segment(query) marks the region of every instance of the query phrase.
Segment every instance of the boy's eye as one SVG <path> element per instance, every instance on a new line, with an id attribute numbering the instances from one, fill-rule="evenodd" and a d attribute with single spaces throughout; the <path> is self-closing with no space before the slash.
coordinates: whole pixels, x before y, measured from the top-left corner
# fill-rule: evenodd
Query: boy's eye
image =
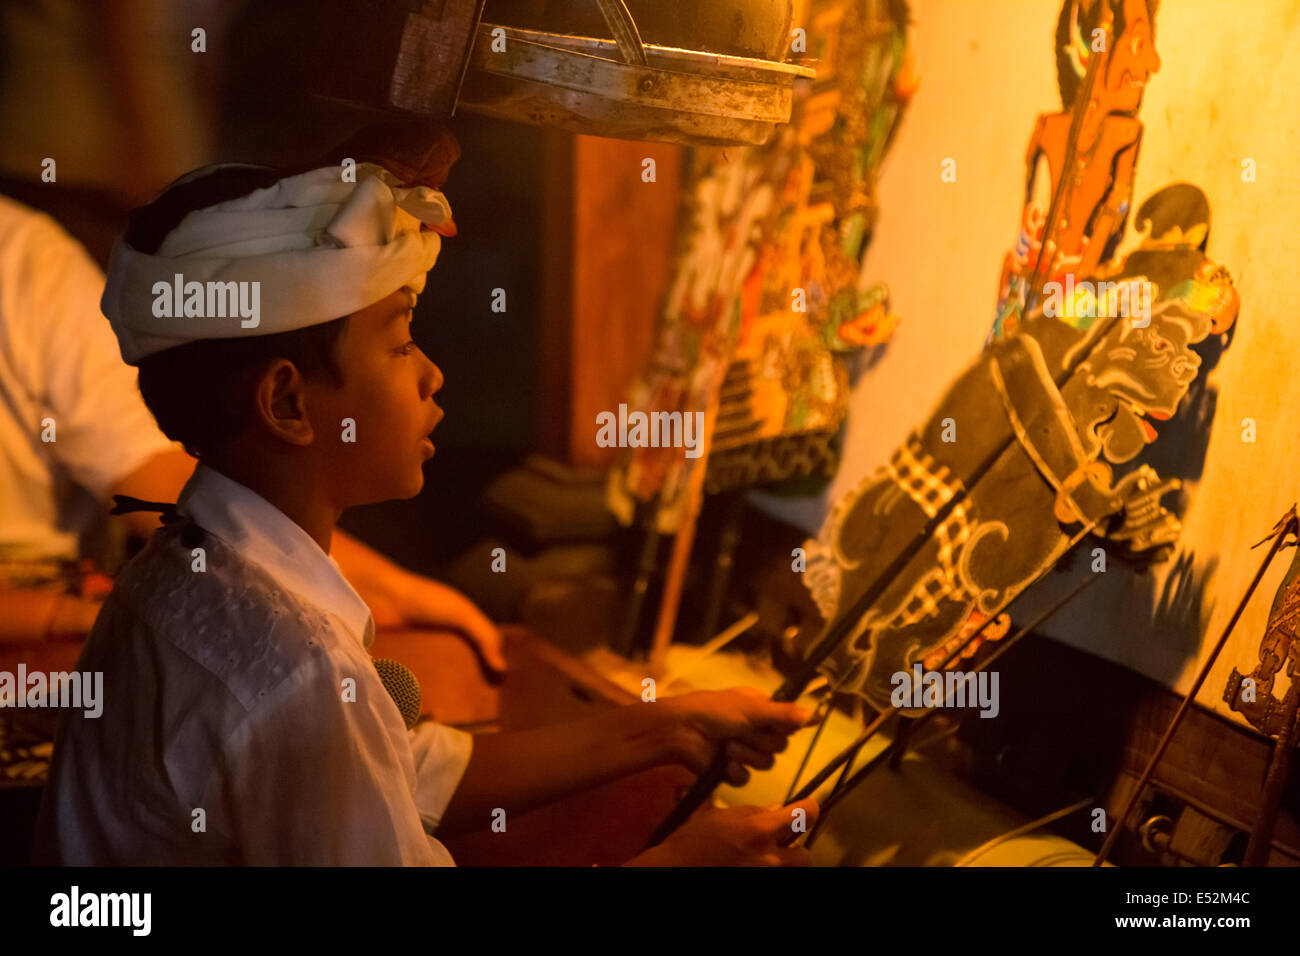
<path id="1" fill-rule="evenodd" d="M 404 356 L 412 354 L 418 349 L 418 345 L 413 340 L 406 343 L 398 349 L 399 354 Z"/>

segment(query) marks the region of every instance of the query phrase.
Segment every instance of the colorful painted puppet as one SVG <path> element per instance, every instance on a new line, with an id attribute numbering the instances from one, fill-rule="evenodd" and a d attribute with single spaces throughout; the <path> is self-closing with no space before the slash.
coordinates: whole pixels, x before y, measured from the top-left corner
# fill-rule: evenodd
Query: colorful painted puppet
<path id="1" fill-rule="evenodd" d="M 1131 187 L 1131 164 L 1115 157 L 1136 151 L 1137 136 L 1122 135 L 1095 132 L 1109 177 L 1102 189 L 1085 168 L 1062 187 L 1054 174 L 1052 208 L 1078 210 L 1077 191 L 1086 189 L 1100 214 L 1088 216 L 1092 229 L 1061 225 L 1027 213 L 1031 237 L 1051 236 L 1045 245 L 1067 271 L 1044 269 L 1039 279 L 1024 283 L 1025 264 L 1038 261 L 1037 248 L 1015 264 L 989 348 L 959 377 L 928 419 L 885 464 L 833 507 L 816 540 L 808 542 L 806 583 L 828 623 L 853 606 L 953 496 L 965 496 L 824 665 L 832 678 L 881 709 L 890 706 L 894 675 L 917 664 L 937 668 L 977 629 L 1090 533 L 1134 554 L 1155 554 L 1173 545 L 1181 527 L 1159 501 L 1177 485 L 1135 460 L 1157 435 L 1156 424 L 1173 416 L 1202 365 L 1194 344 L 1228 331 L 1239 305 L 1228 273 L 1205 256 L 1210 221 L 1208 200 L 1199 188 L 1186 184 L 1169 185 L 1148 199 L 1137 212 L 1140 245 L 1123 259 L 1100 260 L 1121 239 Z M 1117 39 L 1101 46 L 1085 75 L 1112 76 L 1114 62 L 1157 63 L 1143 1 L 1124 0 L 1127 17 Z M 1039 120 L 1034 143 L 1056 143 L 1051 122 Z M 1079 7 L 1070 0 L 1061 15 L 1074 36 Z M 1076 156 L 1073 144 L 1056 144 L 1046 153 Z M 969 487 L 964 481 L 992 459 L 992 467 Z M 1030 189 L 1040 170 L 1031 150 Z M 1073 271 L 1084 263 L 1094 268 L 1077 281 Z M 1004 618 L 983 639 L 1006 633 Z M 1122 83 L 1136 82 L 1137 74 L 1125 67 Z"/>
<path id="2" fill-rule="evenodd" d="M 1090 276 L 1111 259 L 1124 231 L 1132 197 L 1134 173 L 1144 127 L 1136 116 L 1148 78 L 1161 66 L 1153 38 L 1153 4 L 1145 0 L 1111 0 L 1113 7 L 1098 0 L 1066 0 L 1056 34 L 1058 79 L 1063 111 L 1039 116 L 1028 147 L 1025 201 L 1017 243 L 1005 257 L 1000 283 L 994 336 L 1013 331 L 1037 282 L 1062 281 L 1065 275 Z M 1093 76 L 1088 68 L 1096 60 Z"/>
<path id="3" fill-rule="evenodd" d="M 806 25 L 807 54 L 816 58 L 818 78 L 798 91 L 791 122 L 765 147 L 694 152 L 687 186 L 688 210 L 657 347 L 648 373 L 634 387 L 629 406 L 649 411 L 716 411 L 709 452 L 709 491 L 741 487 L 812 474 L 831 474 L 836 461 L 830 445 L 845 416 L 849 386 L 846 354 L 887 342 L 895 325 L 884 286 L 860 289 L 861 264 L 876 221 L 875 178 L 913 88 L 905 40 L 907 9 L 903 0 L 812 0 L 797 21 Z M 647 448 L 632 451 L 610 477 L 610 508 L 627 524 L 637 502 L 656 502 L 658 530 L 668 533 L 679 527 L 690 460 L 679 449 Z"/>

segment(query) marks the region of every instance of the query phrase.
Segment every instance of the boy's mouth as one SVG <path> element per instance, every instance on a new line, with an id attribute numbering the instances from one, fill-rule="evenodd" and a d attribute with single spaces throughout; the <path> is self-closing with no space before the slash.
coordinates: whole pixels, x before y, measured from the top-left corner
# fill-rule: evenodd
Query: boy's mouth
<path id="1" fill-rule="evenodd" d="M 440 422 L 444 416 L 444 412 L 435 405 L 435 415 L 431 420 L 429 425 L 428 434 L 420 440 L 421 447 L 425 452 L 425 459 L 433 456 L 435 452 L 435 447 L 430 437 L 429 437 Z"/>

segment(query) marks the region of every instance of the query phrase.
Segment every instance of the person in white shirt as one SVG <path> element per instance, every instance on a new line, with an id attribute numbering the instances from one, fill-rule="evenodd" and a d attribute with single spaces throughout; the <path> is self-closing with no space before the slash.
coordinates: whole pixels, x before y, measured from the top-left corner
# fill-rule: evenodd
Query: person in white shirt
<path id="1" fill-rule="evenodd" d="M 67 864 L 451 863 L 443 846 L 423 833 L 436 827 L 469 759 L 472 738 L 462 732 L 426 721 L 409 734 L 365 651 L 375 634 L 368 609 L 325 552 L 293 521 L 252 491 L 200 463 L 176 506 L 201 529 L 206 571 L 196 574 L 185 522 L 173 522 L 157 533 L 119 578 L 77 670 L 105 674 L 105 713 L 97 718 L 74 709 L 60 735 L 49 790 L 57 795 L 38 842 Z"/>
<path id="2" fill-rule="evenodd" d="M 333 166 L 287 175 L 260 167 L 212 167 L 189 175 L 132 218 L 132 229 L 114 251 L 103 302 L 126 362 L 140 366 L 140 390 L 164 432 L 194 452 L 201 462 L 160 529 L 120 576 L 88 641 L 78 670 L 103 673 L 102 714 L 65 713 L 38 824 L 37 858 L 65 863 L 446 864 L 452 861 L 432 832 L 486 830 L 499 808 L 512 814 L 657 764 L 680 763 L 701 773 L 726 742 L 729 782 L 744 782 L 748 766 L 767 767 L 808 712 L 746 689 L 694 694 L 609 711 L 575 723 L 475 738 L 429 722 L 408 731 L 365 652 L 374 628 L 368 609 L 328 556 L 335 525 L 345 507 L 419 493 L 441 411 L 433 400 L 443 375 L 409 338 L 413 307 L 445 234 L 454 234 L 446 197 L 426 183 L 407 184 L 382 165 L 362 163 L 352 179 Z M 666 841 L 630 862 L 645 864 L 807 864 L 807 849 L 791 845 L 796 823 L 817 815 L 815 802 L 784 808 L 704 809 Z M 235 297 L 216 312 L 203 301 L 213 286 Z M 186 308 L 165 303 L 179 285 Z"/>
<path id="3" fill-rule="evenodd" d="M 121 362 L 115 339 L 98 308 L 104 277 L 85 251 L 50 218 L 0 196 L 0 606 L 0 642 L 38 639 L 51 633 L 85 635 L 98 611 L 98 601 L 83 600 L 59 587 L 59 569 L 93 549 L 104 523 L 105 504 L 114 492 L 150 498 L 180 487 L 192 471 L 192 460 L 160 432 L 137 391 L 135 371 Z M 157 522 L 142 516 L 131 519 L 131 529 L 146 535 Z"/>

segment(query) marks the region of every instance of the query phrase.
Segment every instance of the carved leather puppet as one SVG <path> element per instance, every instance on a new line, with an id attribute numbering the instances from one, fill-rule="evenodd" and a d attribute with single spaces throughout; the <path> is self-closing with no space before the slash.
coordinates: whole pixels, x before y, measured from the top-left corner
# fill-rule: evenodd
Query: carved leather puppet
<path id="1" fill-rule="evenodd" d="M 994 336 L 1013 331 L 1025 307 L 1026 293 L 1036 271 L 1038 281 L 1060 281 L 1067 273 L 1088 277 L 1113 256 L 1130 211 L 1134 174 L 1144 126 L 1136 116 L 1148 77 L 1160 67 L 1153 36 L 1153 14 L 1146 0 L 1114 0 L 1113 24 L 1100 0 L 1066 0 L 1057 30 L 1058 81 L 1064 110 L 1038 116 L 1026 156 L 1028 172 L 1020 231 L 1014 248 L 1006 254 L 1000 281 Z M 1093 48 L 1105 45 L 1095 78 L 1089 88 L 1087 72 Z M 1052 199 L 1059 191 L 1063 197 L 1047 235 Z"/>
<path id="2" fill-rule="evenodd" d="M 859 693 L 878 709 L 889 707 L 893 675 L 918 663 L 937 669 L 976 630 L 1091 532 L 1132 553 L 1155 553 L 1176 541 L 1181 525 L 1159 502 L 1176 484 L 1134 460 L 1157 435 L 1154 424 L 1173 416 L 1202 364 L 1192 346 L 1231 327 L 1239 306 L 1229 275 L 1205 256 L 1210 206 L 1201 190 L 1185 183 L 1167 186 L 1145 201 L 1136 217 L 1143 241 L 1128 256 L 1103 263 L 1100 257 L 1121 239 L 1140 127 L 1134 118 L 1120 116 L 1093 129 L 1091 143 L 1106 155 L 1103 181 L 1084 168 L 1052 198 L 1065 214 L 1057 236 L 1065 272 L 1044 269 L 1039 281 L 1090 264 L 1089 280 L 1148 285 L 1149 316 L 1108 313 L 1113 297 L 1080 294 L 1058 315 L 1046 316 L 1041 295 L 1024 312 L 1004 310 L 989 346 L 955 382 L 926 422 L 878 469 L 833 507 L 816 540 L 808 541 L 805 581 L 828 624 L 853 604 L 955 494 L 967 493 L 823 666 L 842 690 Z M 1144 2 L 1128 0 L 1118 36 L 1099 55 L 1097 77 L 1111 77 L 1136 109 L 1135 84 L 1145 64 L 1157 64 Z M 1033 136 L 1049 158 L 1075 152 L 1057 141 L 1057 121 L 1041 118 Z M 963 481 L 1002 447 L 993 466 L 970 488 Z M 1009 622 L 1003 616 L 985 630 L 984 640 L 1004 635 Z M 1030 193 L 1040 171 L 1037 150 L 1031 150 Z M 1071 25 L 1079 8 L 1070 0 L 1061 15 Z"/>
<path id="3" fill-rule="evenodd" d="M 810 475 L 832 475 L 837 460 L 831 442 L 844 420 L 849 389 L 846 355 L 889 341 L 896 323 L 883 285 L 860 289 L 861 266 L 877 217 L 876 176 L 914 87 L 906 41 L 907 9 L 903 0 L 813 0 L 806 18 L 807 54 L 817 61 L 818 78 L 797 90 L 791 121 L 764 147 L 697 150 L 693 153 L 679 253 L 652 362 L 630 397 L 630 407 L 650 411 L 702 411 L 716 402 L 717 412 L 709 453 L 707 490 L 714 492 Z M 629 453 L 611 475 L 608 498 L 613 512 L 629 524 L 635 503 L 657 501 L 657 527 L 666 534 L 679 527 L 686 473 L 694 465 L 676 448 L 643 448 Z"/>

